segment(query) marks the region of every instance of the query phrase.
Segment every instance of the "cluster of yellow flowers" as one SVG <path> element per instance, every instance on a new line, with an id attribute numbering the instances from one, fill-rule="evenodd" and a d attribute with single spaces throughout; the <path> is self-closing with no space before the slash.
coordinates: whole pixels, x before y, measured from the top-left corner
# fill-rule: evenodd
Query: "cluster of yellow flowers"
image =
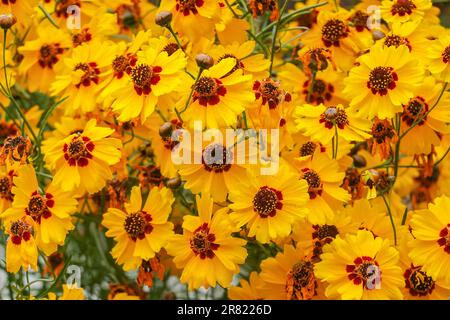
<path id="1" fill-rule="evenodd" d="M 450 142 L 450 31 L 441 25 L 438 8 L 429 0 L 364 0 L 350 6 L 339 1 L 233 0 L 5 0 L 0 2 L 0 26 L 3 30 L 0 78 L 0 216 L 6 256 L 0 267 L 9 273 L 10 298 L 81 299 L 95 297 L 112 299 L 187 298 L 189 294 L 168 284 L 174 277 L 192 292 L 202 288 L 225 288 L 222 299 L 449 299 L 450 287 Z M 78 265 L 84 270 L 79 283 L 65 283 L 67 266 Z M 212 133 L 227 135 L 233 129 L 232 141 L 223 142 L 198 138 Z M 176 152 L 199 161 L 173 161 Z M 274 133 L 264 139 L 256 133 L 265 130 Z"/>

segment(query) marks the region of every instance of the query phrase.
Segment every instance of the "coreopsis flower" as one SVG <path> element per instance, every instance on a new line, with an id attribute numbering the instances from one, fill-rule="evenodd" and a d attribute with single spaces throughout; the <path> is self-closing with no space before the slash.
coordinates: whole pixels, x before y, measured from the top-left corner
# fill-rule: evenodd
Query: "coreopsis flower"
<path id="1" fill-rule="evenodd" d="M 351 98 L 349 111 L 354 113 L 355 116 L 372 118 L 377 116 L 381 119 L 394 117 L 395 113 L 402 111 L 402 104 L 406 104 L 413 95 L 413 92 L 423 78 L 424 72 L 417 60 L 413 59 L 406 46 L 400 46 L 397 48 L 393 46 L 385 48 L 374 46 L 369 53 L 361 56 L 357 59 L 359 65 L 351 69 L 348 77 L 344 79 L 345 85 L 344 94 Z"/>
<path id="2" fill-rule="evenodd" d="M 192 154 L 191 159 L 201 159 L 201 163 L 188 163 L 178 166 L 180 176 L 183 181 L 186 181 L 184 187 L 192 191 L 194 194 L 206 192 L 210 193 L 214 200 L 218 202 L 222 202 L 226 200 L 228 194 L 241 180 L 246 174 L 244 163 L 239 163 L 237 157 L 240 156 L 237 151 L 245 148 L 245 141 L 242 135 L 238 135 L 234 141 L 219 142 L 215 143 L 204 142 L 201 150 L 195 150 L 195 144 L 189 145 L 189 149 L 182 151 Z M 224 137 L 225 132 L 221 131 Z M 248 155 L 245 159 L 249 159 Z M 241 161 L 246 163 L 248 161 Z"/>
<path id="3" fill-rule="evenodd" d="M 246 31 L 250 29 L 250 25 L 248 21 L 244 19 L 236 18 L 233 13 L 226 5 L 222 7 L 219 3 L 219 12 L 221 20 L 216 25 L 216 33 L 219 40 L 222 45 L 229 45 L 235 43 L 233 42 L 243 43 L 248 40 L 247 37 L 248 33 Z M 244 14 L 240 8 L 238 2 L 233 4 L 229 4 L 233 7 L 234 12 L 238 15 Z"/>
<path id="4" fill-rule="evenodd" d="M 306 135 L 322 143 L 327 144 L 334 138 L 342 137 L 348 141 L 363 141 L 369 137 L 368 130 L 369 132 L 370 122 L 364 119 L 354 117 L 350 112 L 341 105 L 327 107 L 322 104 L 318 106 L 306 105 L 297 107 L 295 112 L 297 128 L 301 130 Z"/>
<path id="5" fill-rule="evenodd" d="M 253 41 L 246 41 L 243 43 L 233 42 L 232 44 L 224 46 L 220 45 L 212 49 L 210 53 L 216 63 L 217 63 L 226 58 L 236 58 L 236 63 L 233 69 L 228 73 L 231 73 L 238 69 L 242 70 L 246 74 L 253 74 L 254 77 L 263 78 L 268 76 L 268 69 L 270 64 L 269 60 L 265 59 L 263 54 L 251 54 L 255 49 L 256 43 Z"/>
<path id="6" fill-rule="evenodd" d="M 35 239 L 33 235 L 33 230 L 32 223 L 28 219 L 22 218 L 14 221 L 10 221 L 6 229 L 9 236 L 6 245 L 6 268 L 7 272 L 16 273 L 20 270 L 21 266 L 25 272 L 30 268 L 36 271 L 38 270 L 37 265 L 38 255 L 38 251 Z"/>
<path id="7" fill-rule="evenodd" d="M 443 84 L 437 84 L 433 77 L 426 77 L 418 88 L 414 92 L 414 96 L 407 103 L 403 105 L 403 112 L 401 115 L 401 125 L 400 134 L 402 134 L 411 127 L 413 127 L 402 139 L 401 152 L 409 155 L 420 154 L 428 154 L 432 152 L 433 148 L 440 144 L 440 135 L 450 133 L 450 112 L 447 107 L 450 105 L 450 94 L 444 92 L 442 96 L 438 99 L 443 89 Z"/>
<path id="8" fill-rule="evenodd" d="M 323 70 L 317 71 L 314 79 L 306 75 L 301 69 L 290 63 L 286 63 L 285 65 L 279 68 L 278 77 L 283 84 L 284 89 L 292 94 L 298 96 L 301 102 L 307 103 L 313 105 L 318 105 L 322 103 L 326 105 L 333 105 L 342 104 L 347 105 L 347 98 L 341 93 L 344 87 L 341 80 L 345 73 L 343 73 L 336 71 L 330 66 Z M 298 101 L 294 95 L 292 100 Z"/>
<path id="9" fill-rule="evenodd" d="M 295 165 L 300 174 L 299 178 L 307 182 L 308 187 L 309 201 L 307 201 L 306 206 L 309 210 L 308 219 L 312 224 L 326 224 L 334 215 L 334 209 L 338 206 L 350 200 L 351 196 L 347 191 L 340 187 L 344 179 L 345 173 L 340 171 L 337 161 L 330 158 L 328 155 L 317 150 L 311 158 L 307 161 L 298 161 Z"/>
<path id="10" fill-rule="evenodd" d="M 297 221 L 308 214 L 305 206 L 308 198 L 306 181 L 299 180 L 291 169 L 281 164 L 277 173 L 273 175 L 259 175 L 259 171 L 249 171 L 246 180 L 235 185 L 230 191 L 229 198 L 232 203 L 229 207 L 233 211 L 230 215 L 231 219 L 236 222 L 239 227 L 247 225 L 248 231 L 248 236 L 252 237 L 256 236 L 256 240 L 262 243 L 268 243 L 269 241 L 278 237 L 286 237 L 291 233 L 292 225 Z"/>
<path id="11" fill-rule="evenodd" d="M 236 286 L 233 286 L 228 289 L 228 295 L 229 299 L 234 300 L 262 300 L 263 298 L 261 291 L 261 289 L 264 283 L 260 277 L 257 272 L 251 272 L 249 276 L 249 280 L 241 279 L 240 282 L 240 287 Z"/>
<path id="12" fill-rule="evenodd" d="M 244 247 L 247 241 L 231 236 L 232 233 L 237 231 L 236 227 L 227 214 L 228 208 L 221 208 L 213 213 L 213 200 L 208 193 L 203 193 L 201 197 L 197 195 L 196 198 L 198 216 L 187 215 L 183 217 L 183 234 L 175 234 L 166 248 L 168 253 L 174 257 L 173 261 L 177 267 L 183 270 L 180 278 L 181 282 L 188 284 L 189 289 L 196 289 L 200 287 L 215 287 L 217 283 L 224 287 L 230 286 L 233 275 L 239 272 L 239 265 L 244 263 L 247 256 L 247 253 Z"/>
<path id="13" fill-rule="evenodd" d="M 113 13 L 109 12 L 104 12 L 104 9 L 99 9 L 92 17 L 89 22 L 82 25 L 81 29 L 77 30 L 78 29 L 72 30 L 71 39 L 71 43 L 74 48 L 84 43 L 89 43 L 92 41 L 103 41 L 107 40 L 109 36 L 119 33 L 119 28 L 116 23 L 117 16 Z"/>
<path id="14" fill-rule="evenodd" d="M 163 10 L 169 11 L 173 14 L 172 21 L 173 29 L 178 33 L 188 38 L 193 42 L 197 41 L 203 37 L 209 39 L 214 39 L 215 23 L 220 22 L 220 3 L 214 0 L 162 0 L 159 9 L 159 13 Z"/>
<path id="15" fill-rule="evenodd" d="M 160 96 L 170 93 L 177 89 L 183 78 L 182 71 L 186 64 L 186 59 L 182 50 L 178 50 L 169 56 L 166 51 L 157 52 L 152 46 L 146 49 L 138 52 L 136 61 L 130 61 L 130 67 L 128 80 L 123 86 L 111 94 L 116 99 L 111 106 L 112 110 L 119 114 L 118 120 L 123 121 L 129 121 L 139 116 L 142 124 L 151 115 L 154 110 Z"/>
<path id="16" fill-rule="evenodd" d="M 83 114 L 95 110 L 99 92 L 108 84 L 104 81 L 112 70 L 107 70 L 111 64 L 117 50 L 117 46 L 107 42 L 96 42 L 81 45 L 73 49 L 71 56 L 63 59 L 62 62 L 64 67 L 62 72 L 56 76 L 55 81 L 51 84 L 50 92 L 54 95 L 62 97 L 69 97 L 59 106 L 65 109 L 65 114 L 72 116 L 78 114 Z"/>
<path id="17" fill-rule="evenodd" d="M 321 261 L 315 265 L 315 273 L 317 277 L 328 284 L 325 290 L 325 294 L 328 298 L 337 299 L 335 298 L 358 300 L 387 299 L 402 299 L 402 294 L 400 288 L 403 284 L 402 269 L 398 266 L 399 254 L 395 248 L 390 246 L 389 240 L 374 236 L 371 232 L 364 230 L 359 230 L 356 235 L 348 234 L 343 238 L 339 236 L 332 242 L 323 248 L 324 252 L 321 256 Z"/>
<path id="18" fill-rule="evenodd" d="M 109 137 L 115 131 L 111 128 L 99 127 L 95 119 L 91 119 L 86 124 L 82 131 L 76 131 L 53 145 L 44 156 L 47 164 L 55 173 L 53 182 L 64 190 L 72 190 L 77 189 L 80 193 L 86 191 L 93 194 L 103 188 L 107 180 L 112 179 L 111 166 L 119 162 L 121 155 L 120 151 L 121 143 L 119 139 Z"/>
<path id="19" fill-rule="evenodd" d="M 315 47 L 319 44 L 331 51 L 333 60 L 335 61 L 337 66 L 343 70 L 347 70 L 351 68 L 353 61 L 360 49 L 356 41 L 358 35 L 354 36 L 347 23 L 347 21 L 350 17 L 350 13 L 343 8 L 335 13 L 328 11 L 320 11 L 317 17 L 317 24 L 308 32 L 302 36 L 302 41 L 304 45 L 310 48 Z"/>
<path id="20" fill-rule="evenodd" d="M 25 42 L 24 46 L 18 48 L 18 52 L 23 56 L 18 69 L 19 73 L 25 76 L 27 86 L 30 91 L 36 91 L 47 92 L 55 78 L 56 74 L 55 70 L 57 64 L 63 57 L 66 50 L 71 47 L 70 39 L 66 33 L 60 29 L 56 29 L 51 25 L 40 25 L 36 31 L 36 35 L 33 40 L 29 40 Z"/>
<path id="21" fill-rule="evenodd" d="M 293 245 L 285 245 L 284 250 L 275 256 L 262 261 L 260 277 L 263 282 L 261 292 L 264 298 L 272 300 L 308 300 L 319 297 L 323 293 L 318 291 L 320 284 L 315 275 L 314 265 L 307 253 L 300 247 L 295 248 Z"/>
<path id="22" fill-rule="evenodd" d="M 432 0 L 383 0 L 381 3 L 381 15 L 383 19 L 390 23 L 399 22 L 403 23 L 407 22 L 411 22 L 420 21 L 424 19 L 425 14 L 432 6 Z"/>
<path id="23" fill-rule="evenodd" d="M 404 282 L 403 293 L 406 300 L 422 300 L 426 299 L 433 300 L 444 300 L 448 299 L 450 292 L 450 287 L 445 282 L 436 280 L 425 272 L 420 265 L 414 265 L 408 255 L 409 249 L 407 245 L 413 238 L 412 234 L 404 232 L 407 233 L 402 236 L 402 241 L 400 245 L 400 265 L 403 271 Z"/>
<path id="24" fill-rule="evenodd" d="M 77 209 L 77 202 L 71 192 L 66 192 L 57 187 L 53 182 L 48 186 L 44 192 L 40 191 L 33 166 L 31 165 L 24 165 L 17 170 L 17 175 L 13 179 L 14 186 L 11 191 L 14 197 L 11 207 L 1 214 L 1 218 L 8 222 L 11 221 L 16 221 L 25 217 L 30 218 L 35 235 L 36 242 L 40 249 L 49 255 L 55 251 L 58 245 L 63 245 L 68 232 L 74 228 L 71 216 Z"/>
<path id="25" fill-rule="evenodd" d="M 237 115 L 243 112 L 246 105 L 253 101 L 254 97 L 251 91 L 251 86 L 250 82 L 252 75 L 243 75 L 241 70 L 236 69 L 236 58 L 225 58 L 209 69 L 204 71 L 198 81 L 193 85 L 193 93 L 192 98 L 183 116 L 183 118 L 193 127 L 194 121 L 201 121 L 203 125 L 209 128 L 219 128 L 234 125 L 236 121 Z"/>
<path id="26" fill-rule="evenodd" d="M 173 224 L 168 219 L 174 199 L 169 189 L 153 187 L 143 205 L 140 187 L 133 187 L 129 201 L 125 206 L 126 212 L 115 208 L 109 208 L 103 217 L 102 225 L 109 229 L 105 236 L 112 237 L 117 242 L 111 252 L 112 256 L 116 259 L 117 263 L 123 266 L 126 271 L 134 269 L 140 265 L 142 260 L 148 260 L 155 257 L 162 247 L 166 246 L 173 233 Z"/>
<path id="27" fill-rule="evenodd" d="M 450 223 L 450 198 L 444 195 L 437 198 L 428 205 L 428 209 L 415 211 L 410 221 L 411 232 L 414 238 L 409 244 L 409 255 L 414 265 L 422 266 L 421 269 L 434 279 L 442 281 L 446 284 L 450 284 L 450 243 L 449 239 Z"/>
<path id="28" fill-rule="evenodd" d="M 446 82 L 450 82 L 450 35 L 446 34 L 438 36 L 436 40 L 432 42 L 428 49 L 428 57 L 430 61 L 428 66 L 428 70 L 439 79 Z"/>
<path id="29" fill-rule="evenodd" d="M 164 272 L 165 270 L 163 265 L 161 264 L 158 256 L 156 256 L 148 260 L 143 260 L 139 268 L 138 276 L 136 281 L 138 285 L 143 286 L 145 285 L 151 288 L 153 285 L 153 280 L 156 274 L 159 279 L 163 280 L 164 276 Z"/>

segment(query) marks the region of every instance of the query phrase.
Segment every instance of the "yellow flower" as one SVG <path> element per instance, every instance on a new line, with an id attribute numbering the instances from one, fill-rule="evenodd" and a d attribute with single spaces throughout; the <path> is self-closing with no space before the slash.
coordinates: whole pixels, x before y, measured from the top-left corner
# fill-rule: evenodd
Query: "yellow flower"
<path id="1" fill-rule="evenodd" d="M 0 167 L 0 214 L 2 213 L 11 206 L 14 196 L 11 191 L 13 186 L 13 178 L 16 174 L 15 169 L 5 165 Z"/>
<path id="2" fill-rule="evenodd" d="M 251 86 L 250 82 L 252 75 L 243 75 L 241 70 L 236 68 L 236 59 L 232 58 L 225 58 L 209 69 L 204 71 L 196 84 L 194 85 L 192 98 L 188 107 L 182 117 L 194 128 L 194 121 L 200 121 L 205 126 L 209 128 L 218 128 L 235 125 L 238 114 L 241 114 L 244 110 L 246 105 L 253 101 L 254 97 L 250 90 Z"/>
<path id="3" fill-rule="evenodd" d="M 39 25 L 36 31 L 36 36 L 34 40 L 29 40 L 25 42 L 24 46 L 19 47 L 18 51 L 23 57 L 18 69 L 19 73 L 25 76 L 27 86 L 30 91 L 36 91 L 47 92 L 55 78 L 57 67 L 57 63 L 62 59 L 65 52 L 71 45 L 69 36 L 60 29 L 56 29 L 51 25 Z"/>
<path id="4" fill-rule="evenodd" d="M 410 99 L 409 102 L 403 105 L 403 109 L 400 134 L 402 134 L 413 125 L 415 126 L 402 138 L 401 151 L 409 155 L 419 154 L 423 154 L 427 155 L 433 151 L 436 146 L 440 145 L 440 134 L 450 134 L 450 110 L 447 109 L 450 104 L 450 94 L 445 92 L 442 97 L 438 100 L 443 88 L 443 84 L 437 84 L 433 77 L 426 77 L 421 85 L 414 92 L 415 96 Z M 424 119 L 422 118 L 428 113 Z"/>
<path id="5" fill-rule="evenodd" d="M 229 299 L 234 300 L 261 300 L 263 297 L 261 293 L 261 288 L 264 283 L 260 277 L 256 272 L 252 272 L 249 277 L 249 281 L 242 279 L 240 281 L 240 287 L 236 286 L 233 286 L 228 289 L 228 295 Z"/>
<path id="6" fill-rule="evenodd" d="M 344 79 L 345 86 L 344 93 L 351 98 L 350 107 L 349 111 L 354 113 L 355 116 L 372 118 L 376 115 L 381 119 L 394 117 L 395 113 L 402 111 L 401 105 L 407 103 L 409 99 L 413 96 L 413 92 L 423 78 L 424 72 L 417 60 L 413 59 L 406 46 L 383 48 L 379 46 L 373 46 L 369 53 L 358 58 L 359 65 L 351 69 L 348 77 Z"/>
<path id="7" fill-rule="evenodd" d="M 166 245 L 173 233 L 173 224 L 167 221 L 170 213 L 172 204 L 174 200 L 170 190 L 166 188 L 152 188 L 144 205 L 142 205 L 141 187 L 133 187 L 131 193 L 130 200 L 125 206 L 126 212 L 115 208 L 111 208 L 104 214 L 102 224 L 108 229 L 106 236 L 114 238 L 117 243 L 111 252 L 112 256 L 116 259 L 117 263 L 123 266 L 126 271 L 137 268 L 140 264 L 142 260 L 149 260 Z"/>
<path id="8" fill-rule="evenodd" d="M 420 21 L 424 18 L 425 12 L 432 8 L 432 0 L 383 0 L 381 3 L 381 15 L 383 19 L 390 23 L 398 22 L 405 23 L 403 22 L 415 21 L 419 20 Z"/>
<path id="9" fill-rule="evenodd" d="M 423 267 L 421 269 L 434 279 L 441 281 L 446 285 L 450 285 L 450 243 L 449 239 L 450 229 L 450 198 L 446 196 L 440 196 L 428 205 L 428 209 L 419 210 L 414 213 L 411 219 L 410 224 L 414 238 L 409 244 L 410 247 L 409 256 L 414 264 Z"/>
<path id="10" fill-rule="evenodd" d="M 428 49 L 428 58 L 431 60 L 428 66 L 428 70 L 439 79 L 446 82 L 450 82 L 450 34 L 444 34 L 439 36 L 436 40 L 432 42 Z"/>
<path id="11" fill-rule="evenodd" d="M 302 43 L 309 48 L 315 47 L 319 45 L 327 48 L 331 50 L 333 59 L 341 70 L 349 70 L 353 64 L 354 59 L 360 50 L 355 40 L 360 36 L 357 34 L 353 35 L 354 31 L 349 28 L 347 21 L 350 17 L 350 13 L 342 7 L 338 12 L 320 11 L 317 17 L 317 24 L 310 30 L 301 37 Z"/>
<path id="12" fill-rule="evenodd" d="M 300 179 L 305 180 L 308 185 L 309 200 L 306 205 L 309 210 L 308 221 L 314 224 L 325 224 L 334 217 L 334 211 L 342 206 L 342 204 L 350 200 L 351 196 L 348 192 L 340 187 L 344 179 L 345 173 L 340 171 L 337 161 L 332 159 L 326 154 L 317 150 L 311 158 L 307 161 L 298 161 L 295 165 L 300 173 Z"/>
<path id="13" fill-rule="evenodd" d="M 68 232 L 74 228 L 71 219 L 71 215 L 77 210 L 77 202 L 73 197 L 71 193 L 62 191 L 52 183 L 46 188 L 45 192 L 40 192 L 34 169 L 32 165 L 25 165 L 17 170 L 17 176 L 13 178 L 14 185 L 11 192 L 14 194 L 14 199 L 11 207 L 2 214 L 1 218 L 7 221 L 16 221 L 25 217 L 31 218 L 33 222 L 32 226 L 35 233 L 36 242 L 40 249 L 48 255 L 54 252 L 58 245 L 63 245 Z"/>
<path id="14" fill-rule="evenodd" d="M 186 59 L 182 50 L 178 50 L 169 56 L 166 51 L 162 51 L 158 52 L 154 47 L 150 47 L 137 53 L 137 61 L 130 61 L 131 70 L 129 70 L 129 76 L 126 74 L 127 80 L 123 87 L 112 93 L 115 100 L 111 106 L 112 110 L 119 114 L 118 120 L 123 121 L 128 121 L 137 118 L 139 115 L 142 124 L 151 115 L 154 110 L 160 96 L 167 94 L 173 94 L 172 92 L 178 88 L 183 78 L 184 73 L 182 71 L 186 64 Z"/>
<path id="15" fill-rule="evenodd" d="M 190 290 L 202 287 L 215 287 L 217 283 L 224 287 L 230 286 L 233 275 L 239 272 L 239 264 L 243 264 L 247 256 L 245 247 L 246 241 L 230 235 L 237 230 L 227 214 L 228 208 L 222 208 L 213 213 L 213 201 L 209 194 L 205 193 L 201 197 L 197 195 L 196 198 L 198 216 L 185 215 L 183 219 L 183 235 L 174 235 L 167 247 L 167 252 L 174 257 L 173 261 L 179 269 L 183 269 L 180 280 L 188 285 Z"/>
<path id="16" fill-rule="evenodd" d="M 330 143 L 333 138 L 336 139 L 341 136 L 348 141 L 364 141 L 371 136 L 367 133 L 370 129 L 370 122 L 364 119 L 354 117 L 341 105 L 326 107 L 321 103 L 319 106 L 305 105 L 297 107 L 295 113 L 297 117 L 296 121 L 298 130 L 299 129 L 306 135 L 324 144 Z"/>
<path id="17" fill-rule="evenodd" d="M 34 16 L 34 9 L 37 8 L 39 1 L 37 0 L 16 0 L 14 1 L 0 1 L 0 14 L 11 13 L 17 18 L 17 22 L 21 27 L 30 25 L 32 23 L 30 18 Z"/>
<path id="18" fill-rule="evenodd" d="M 87 123 L 82 131 L 76 131 L 58 142 L 44 155 L 48 166 L 55 171 L 53 182 L 64 190 L 76 190 L 81 193 L 85 191 L 92 193 L 99 191 L 112 176 L 110 166 L 118 163 L 121 157 L 121 143 L 119 139 L 108 137 L 115 131 L 111 128 L 99 127 L 96 124 L 96 120 L 92 119 Z"/>
<path id="19" fill-rule="evenodd" d="M 347 300 L 402 299 L 402 294 L 400 288 L 403 284 L 402 271 L 398 265 L 399 257 L 399 253 L 395 248 L 391 247 L 389 241 L 380 237 L 375 237 L 370 231 L 360 230 L 355 235 L 349 234 L 342 238 L 338 236 L 332 243 L 324 247 L 324 252 L 321 256 L 322 261 L 316 264 L 315 271 L 317 277 L 323 281 L 328 283 L 325 293 L 328 298 L 334 299 L 339 298 Z"/>
<path id="20" fill-rule="evenodd" d="M 72 55 L 62 60 L 65 69 L 57 76 L 50 89 L 52 95 L 56 95 L 62 97 L 69 97 L 61 104 L 60 108 L 65 108 L 65 114 L 72 116 L 79 113 L 84 114 L 95 110 L 98 95 L 107 83 L 104 80 L 111 71 L 107 69 L 111 64 L 118 47 L 107 42 L 100 42 L 96 41 L 78 46 L 72 51 Z"/>
<path id="21" fill-rule="evenodd" d="M 246 171 L 245 166 L 239 163 L 237 157 L 239 149 L 245 148 L 246 143 L 241 134 L 232 141 L 227 140 L 225 145 L 221 143 L 215 143 L 203 141 L 201 153 L 197 153 L 194 149 L 196 143 L 192 142 L 191 150 L 183 150 L 183 152 L 191 152 L 191 159 L 201 159 L 201 163 L 182 164 L 178 166 L 180 175 L 183 181 L 186 181 L 184 188 L 191 190 L 194 194 L 207 192 L 210 193 L 214 200 L 218 202 L 222 202 L 226 200 L 228 194 L 235 186 L 241 182 L 242 177 L 246 175 Z M 222 133 L 225 138 L 225 131 L 217 131 Z M 247 159 L 244 162 L 248 164 Z"/>
<path id="22" fill-rule="evenodd" d="M 262 243 L 267 243 L 272 239 L 279 237 L 285 237 L 290 234 L 293 223 L 306 216 L 308 212 L 305 207 L 308 198 L 306 181 L 298 180 L 294 172 L 290 170 L 287 166 L 281 163 L 278 172 L 274 175 L 260 175 L 258 170 L 249 171 L 247 178 L 234 186 L 230 191 L 229 199 L 233 203 L 229 206 L 233 211 L 229 217 L 236 222 L 239 227 L 246 225 L 249 229 L 248 236 L 251 237 L 256 236 L 256 240 Z"/>
<path id="23" fill-rule="evenodd" d="M 21 266 L 26 273 L 30 268 L 37 271 L 38 250 L 36 244 L 36 242 L 33 236 L 33 230 L 32 223 L 28 219 L 25 218 L 7 223 L 8 227 L 6 229 L 9 236 L 6 245 L 6 268 L 7 272 L 16 273 L 20 270 Z"/>
<path id="24" fill-rule="evenodd" d="M 315 278 L 314 264 L 305 252 L 299 247 L 296 248 L 291 245 L 285 245 L 283 252 L 279 253 L 275 256 L 262 261 L 261 266 L 261 271 L 260 276 L 264 283 L 261 289 L 261 293 L 265 299 L 286 300 L 308 300 L 323 297 L 321 286 L 316 277 Z"/>

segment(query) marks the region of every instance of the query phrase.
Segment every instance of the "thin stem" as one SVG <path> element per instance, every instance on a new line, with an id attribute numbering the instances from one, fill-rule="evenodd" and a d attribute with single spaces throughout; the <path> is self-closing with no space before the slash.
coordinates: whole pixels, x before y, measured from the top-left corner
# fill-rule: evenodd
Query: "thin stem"
<path id="1" fill-rule="evenodd" d="M 282 17 L 283 14 L 286 8 L 288 1 L 289 0 L 285 0 L 285 1 L 280 11 L 278 19 L 273 30 L 272 39 L 271 56 L 270 61 L 271 61 L 269 70 L 269 74 L 272 75 L 273 64 L 275 53 L 275 48 L 276 44 L 277 36 L 278 31 Z"/>
<path id="2" fill-rule="evenodd" d="M 229 3 L 228 0 L 225 0 L 225 2 L 227 6 L 230 10 L 235 18 L 239 19 L 240 18 L 238 14 L 237 14 Z"/>
<path id="3" fill-rule="evenodd" d="M 186 102 L 185 107 L 181 110 L 179 114 L 182 114 L 188 107 L 192 98 L 193 94 L 195 90 L 195 88 L 199 80 L 204 69 L 202 68 L 201 67 L 194 83 L 192 87 L 188 98 Z M 178 111 L 175 108 L 176 112 Z M 178 116 L 178 113 L 177 114 Z"/>
<path id="4" fill-rule="evenodd" d="M 408 208 L 406 207 L 403 215 L 401 225 L 405 225 L 408 212 Z"/>
<path id="5" fill-rule="evenodd" d="M 338 154 L 338 131 L 336 123 L 334 126 L 335 128 L 335 137 L 334 135 L 335 143 L 335 150 L 333 150 L 334 156 L 333 154 L 333 159 L 336 159 Z"/>
<path id="6" fill-rule="evenodd" d="M 179 48 L 184 52 L 184 48 L 183 48 L 179 39 L 175 32 L 173 30 L 171 26 L 169 25 L 165 28 L 167 28 L 174 38 Z"/>
<path id="7" fill-rule="evenodd" d="M 392 214 L 391 209 L 383 193 L 382 195 L 381 195 L 386 206 L 390 219 L 394 235 L 394 244 L 397 245 L 397 234 L 395 225 Z"/>
<path id="8" fill-rule="evenodd" d="M 435 162 L 434 166 L 436 167 L 437 166 L 443 161 L 450 151 L 450 147 L 448 147 L 446 151 L 442 157 L 436 162 Z"/>

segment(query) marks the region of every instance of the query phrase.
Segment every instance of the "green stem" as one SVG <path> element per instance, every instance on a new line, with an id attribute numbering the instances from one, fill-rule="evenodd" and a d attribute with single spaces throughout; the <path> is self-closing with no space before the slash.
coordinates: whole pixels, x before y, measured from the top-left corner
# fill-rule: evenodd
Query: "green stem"
<path id="1" fill-rule="evenodd" d="M 195 90 L 195 88 L 199 80 L 204 69 L 202 68 L 200 68 L 199 72 L 193 85 L 190 92 L 189 96 L 187 100 L 184 108 L 178 114 L 177 110 L 175 108 L 175 110 L 177 113 L 177 115 L 179 115 L 183 113 L 188 107 L 192 98 L 193 94 Z M 181 121 L 181 118 L 180 119 Z"/>
<path id="2" fill-rule="evenodd" d="M 391 209 L 383 193 L 382 195 L 381 195 L 386 206 L 389 216 L 393 231 L 394 235 L 394 244 L 397 245 L 397 234 L 395 225 L 392 214 Z"/>
<path id="3" fill-rule="evenodd" d="M 277 36 L 278 31 L 282 17 L 283 14 L 287 6 L 288 0 L 285 0 L 285 1 L 280 11 L 277 21 L 273 30 L 272 38 L 272 42 L 270 63 L 269 74 L 272 75 L 273 64 L 275 53 L 275 48 L 276 44 Z"/>
<path id="4" fill-rule="evenodd" d="M 184 48 L 183 48 L 179 39 L 175 32 L 173 30 L 171 26 L 169 25 L 165 28 L 167 28 L 174 38 L 179 48 L 184 52 Z"/>
<path id="5" fill-rule="evenodd" d="M 448 147 L 446 151 L 442 157 L 434 164 L 435 168 L 437 166 L 443 161 L 450 151 L 450 147 Z"/>

